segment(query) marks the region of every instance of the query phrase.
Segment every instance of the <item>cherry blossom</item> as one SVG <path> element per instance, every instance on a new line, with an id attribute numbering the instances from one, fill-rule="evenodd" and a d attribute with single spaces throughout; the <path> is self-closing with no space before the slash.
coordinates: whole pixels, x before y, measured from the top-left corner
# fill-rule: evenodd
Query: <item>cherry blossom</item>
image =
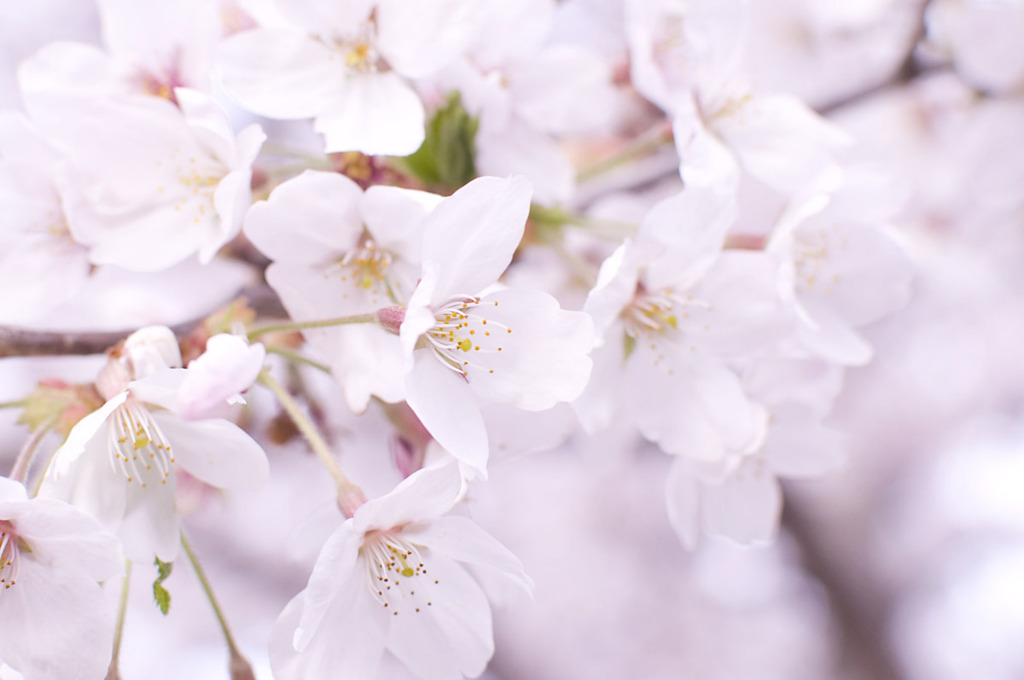
<path id="1" fill-rule="evenodd" d="M 66 126 L 68 113 L 59 101 L 33 108 L 34 121 L 67 157 L 68 166 L 59 181 L 75 240 L 90 248 L 90 261 L 99 264 L 114 264 L 133 271 L 159 271 L 197 254 L 201 262 L 209 262 L 221 247 L 240 232 L 245 212 L 251 202 L 251 166 L 266 136 L 256 124 L 235 135 L 223 110 L 208 95 L 182 88 L 175 91 L 178 107 L 160 98 L 136 98 L 126 101 L 95 99 L 74 108 L 76 126 Z"/>
<path id="2" fill-rule="evenodd" d="M 99 393 L 107 399 L 104 405 L 78 422 L 56 454 L 41 494 L 66 499 L 99 519 L 122 539 L 128 558 L 148 562 L 155 556 L 164 561 L 172 561 L 179 550 L 179 518 L 175 506 L 175 464 L 209 485 L 230 489 L 247 489 L 261 485 L 268 475 L 268 464 L 262 449 L 249 435 L 227 420 L 206 417 L 189 421 L 178 410 L 196 406 L 168 387 L 182 377 L 186 390 L 188 369 L 180 369 L 181 360 L 175 339 L 167 328 L 157 327 L 139 330 L 126 341 L 122 353 L 109 361 L 98 381 Z M 202 361 L 196 370 L 209 371 L 208 366 Z"/>
<path id="3" fill-rule="evenodd" d="M 416 471 L 387 494 L 366 503 L 327 539 L 305 589 L 287 604 L 271 634 L 271 663 L 279 680 L 294 680 L 333 677 L 341 679 L 374 677 L 386 649 L 416 677 L 431 680 L 480 676 L 493 652 L 491 614 L 487 596 L 474 575 L 477 570 L 495 573 L 529 590 L 531 583 L 517 558 L 470 519 L 448 513 L 461 496 L 463 483 L 457 466 L 449 464 Z"/>
<path id="4" fill-rule="evenodd" d="M 489 447 L 478 400 L 507 403 L 531 411 L 543 410 L 577 397 L 586 385 L 591 368 L 592 324 L 585 314 L 561 309 L 554 297 L 540 291 L 496 288 L 488 290 L 506 269 L 521 238 L 532 192 L 525 178 L 502 179 L 485 177 L 474 180 L 438 205 L 424 223 L 422 275 L 404 313 L 399 333 L 407 357 L 406 400 L 431 434 L 452 455 L 483 472 Z"/>
<path id="5" fill-rule="evenodd" d="M 471 36 L 473 8 L 464 0 L 432 0 L 417 2 L 402 0 L 362 0 L 338 8 L 307 0 L 288 0 L 277 3 L 279 22 L 241 33 L 221 44 L 221 72 L 227 91 L 247 109 L 269 117 L 288 119 L 315 118 L 315 129 L 324 135 L 326 151 L 360 151 L 370 154 L 409 155 L 424 141 L 424 106 L 408 79 L 425 77 L 456 57 Z"/>
<path id="6" fill-rule="evenodd" d="M 109 607 L 99 583 L 121 575 L 123 564 L 118 541 L 91 516 L 63 502 L 50 499 L 29 499 L 23 485 L 0 476 L 0 660 L 17 670 L 25 680 L 62 680 L 68 678 L 101 678 L 106 673 L 114 631 L 114 610 Z"/>
<path id="7" fill-rule="evenodd" d="M 245 233 L 261 251 L 274 260 L 265 275 L 296 322 L 363 314 L 408 301 L 420 273 L 421 221 L 441 197 L 418 191 L 379 186 L 363 192 L 352 180 L 334 173 L 308 171 L 274 189 L 268 201 L 255 204 L 245 219 Z M 392 403 L 404 397 L 399 339 L 372 324 L 305 330 L 306 337 L 328 360 L 335 376 L 345 390 L 347 406 L 357 413 L 365 410 L 372 394 Z"/>

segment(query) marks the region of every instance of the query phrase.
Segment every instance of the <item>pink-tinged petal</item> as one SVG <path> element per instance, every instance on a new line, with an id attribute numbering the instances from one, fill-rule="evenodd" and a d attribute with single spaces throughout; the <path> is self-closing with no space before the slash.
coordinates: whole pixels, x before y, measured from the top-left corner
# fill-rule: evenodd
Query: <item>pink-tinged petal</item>
<path id="1" fill-rule="evenodd" d="M 340 174 L 307 170 L 303 174 L 276 187 L 267 200 L 254 204 L 246 215 L 244 228 L 246 236 L 266 255 L 274 260 L 297 264 L 316 264 L 337 258 L 357 245 L 363 228 L 359 207 L 362 192 L 352 180 Z"/>
<path id="2" fill-rule="evenodd" d="M 536 202 L 547 205 L 565 203 L 571 200 L 575 185 L 575 169 L 565 151 L 548 135 L 532 128 L 513 115 L 505 126 L 483 127 L 478 134 L 476 140 L 477 151 L 476 166 L 479 174 L 500 176 L 521 175 L 530 181 L 533 187 L 533 197 Z"/>
<path id="3" fill-rule="evenodd" d="M 339 92 L 316 114 L 315 129 L 324 135 L 326 152 L 357 151 L 371 155 L 387 155 L 406 156 L 417 150 L 424 140 L 425 113 L 422 102 L 410 85 L 394 72 L 350 75 L 346 78 Z"/>
<path id="4" fill-rule="evenodd" d="M 365 579 L 361 562 L 357 562 L 362 541 L 362 534 L 354 529 L 351 521 L 345 523 L 332 533 L 323 546 L 312 571 L 304 594 L 301 613 L 297 621 L 292 642 L 295 650 L 304 651 L 316 634 L 327 611 L 338 604 L 334 601 L 343 590 L 351 590 L 351 582 Z"/>
<path id="5" fill-rule="evenodd" d="M 123 544 L 125 556 L 134 562 L 152 563 L 154 555 L 162 561 L 173 562 L 180 550 L 180 522 L 176 507 L 174 475 L 165 484 L 153 484 L 143 487 L 136 483 L 127 483 L 127 501 L 124 516 L 116 532 Z"/>
<path id="6" fill-rule="evenodd" d="M 490 605 L 481 587 L 461 566 L 449 560 L 435 556 L 429 547 L 420 554 L 429 568 L 429 576 L 437 580 L 432 589 L 431 604 L 418 611 L 392 617 L 388 648 L 397 658 L 424 680 L 460 680 L 463 676 L 476 677 L 482 673 L 494 650 Z"/>
<path id="7" fill-rule="evenodd" d="M 224 41 L 221 46 L 219 66 L 225 90 L 246 109 L 272 118 L 291 119 L 311 118 L 323 110 L 330 97 L 335 96 L 340 83 L 345 77 L 345 66 L 336 53 L 325 45 L 299 32 L 280 29 L 257 29 L 237 34 Z"/>
<path id="8" fill-rule="evenodd" d="M 754 471 L 745 467 L 719 486 L 705 486 L 703 490 L 703 515 L 705 528 L 709 533 L 729 538 L 742 544 L 771 542 L 777 532 L 782 503 L 781 491 L 775 476 L 762 471 Z"/>
<path id="9" fill-rule="evenodd" d="M 554 298 L 544 292 L 522 289 L 505 289 L 484 296 L 470 313 L 482 321 L 473 320 L 467 351 L 454 353 L 459 359 L 463 357 L 470 387 L 483 399 L 512 404 L 520 408 L 537 411 L 549 408 L 559 402 L 568 402 L 580 395 L 589 379 L 592 363 L 588 355 L 594 343 L 593 326 L 590 316 L 581 312 L 562 310 Z"/>
<path id="10" fill-rule="evenodd" d="M 671 524 L 685 547 L 692 550 L 695 546 L 700 532 L 700 486 L 690 470 L 690 462 L 684 458 L 677 458 L 670 469 L 666 486 L 666 498 L 668 514 Z"/>
<path id="11" fill-rule="evenodd" d="M 445 367 L 434 357 L 432 349 L 418 350 L 413 369 L 407 376 L 405 385 L 407 402 L 436 441 L 457 459 L 482 471 L 486 470 L 488 454 L 488 441 L 479 407 L 470 386 L 462 376 Z"/>
<path id="12" fill-rule="evenodd" d="M 167 411 L 156 411 L 151 416 L 156 420 L 172 448 L 175 461 L 190 474 L 211 485 L 228 490 L 245 490 L 258 488 L 265 483 L 269 475 L 269 465 L 264 451 L 252 438 L 236 425 L 226 420 L 217 419 L 193 421 L 186 421 Z"/>
<path id="13" fill-rule="evenodd" d="M 255 382 L 263 366 L 266 352 L 262 344 L 250 345 L 240 337 L 228 334 L 218 334 L 208 339 L 204 353 L 190 363 L 181 386 L 180 396 L 181 404 L 178 414 L 189 420 L 201 418 L 208 414 L 219 414 L 225 404 L 250 388 Z"/>
<path id="14" fill-rule="evenodd" d="M 425 221 L 423 249 L 424 278 L 430 275 L 437 280 L 429 303 L 436 305 L 455 295 L 472 295 L 495 283 L 508 266 L 522 238 L 530 206 L 532 190 L 529 182 L 520 176 L 507 179 L 483 177 L 470 182 L 438 205 Z"/>
<path id="15" fill-rule="evenodd" d="M 372 236 L 377 246 L 410 262 L 419 262 L 421 249 L 422 233 L 421 222 L 437 205 L 443 198 L 438 195 L 426 192 L 379 185 L 368 188 L 361 204 L 361 214 L 367 230 Z"/>
<path id="16" fill-rule="evenodd" d="M 354 519 L 356 528 L 363 532 L 375 529 L 386 530 L 412 522 L 430 520 L 440 517 L 449 511 L 463 494 L 463 480 L 457 465 L 448 462 L 422 468 L 399 483 L 390 493 L 368 502 L 359 508 Z"/>
<path id="17" fill-rule="evenodd" d="M 647 264 L 644 280 L 649 290 L 665 289 L 684 290 L 694 285 L 712 266 L 722 252 L 727 231 L 737 218 L 738 207 L 734 197 L 718 189 L 695 184 L 676 195 L 660 201 L 650 211 L 641 224 L 637 238 L 638 242 L 653 242 L 659 246 L 660 256 Z"/>
<path id="18" fill-rule="evenodd" d="M 421 0 L 411 3 L 400 0 L 378 0 L 376 10 L 377 48 L 382 56 L 395 71 L 408 78 L 421 78 L 436 72 L 463 52 L 475 35 L 477 7 L 462 0 Z"/>
<path id="19" fill-rule="evenodd" d="M 0 659 L 30 680 L 66 680 L 70 678 L 103 678 L 109 664 L 115 616 L 99 584 L 88 573 L 71 569 L 53 569 L 23 557 L 16 585 L 3 593 L 4 597 L 0 601 Z"/>
<path id="20" fill-rule="evenodd" d="M 453 560 L 499 571 L 528 592 L 532 591 L 533 582 L 526 573 L 520 560 L 506 547 L 469 518 L 455 515 L 447 515 L 430 522 L 425 522 L 409 525 L 403 532 L 403 537 L 416 544 L 429 546 L 432 554 Z"/>

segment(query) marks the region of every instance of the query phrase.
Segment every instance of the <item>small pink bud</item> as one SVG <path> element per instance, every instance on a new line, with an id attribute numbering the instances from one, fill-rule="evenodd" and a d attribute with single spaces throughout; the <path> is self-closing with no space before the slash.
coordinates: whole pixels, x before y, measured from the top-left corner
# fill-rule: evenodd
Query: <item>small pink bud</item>
<path id="1" fill-rule="evenodd" d="M 405 316 L 406 308 L 407 307 L 400 305 L 378 309 L 376 313 L 379 324 L 386 330 L 394 334 L 398 335 Z"/>

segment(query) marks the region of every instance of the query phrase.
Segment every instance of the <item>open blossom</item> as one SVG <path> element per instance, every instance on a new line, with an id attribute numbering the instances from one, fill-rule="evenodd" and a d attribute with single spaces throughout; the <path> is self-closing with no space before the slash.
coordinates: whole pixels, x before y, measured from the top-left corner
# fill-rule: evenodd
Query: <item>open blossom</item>
<path id="1" fill-rule="evenodd" d="M 129 100 L 91 99 L 69 110 L 58 100 L 32 108 L 33 119 L 66 157 L 68 166 L 59 181 L 75 240 L 90 248 L 90 260 L 97 264 L 113 264 L 134 271 L 160 271 L 197 254 L 201 262 L 208 263 L 222 246 L 239 233 L 245 212 L 251 201 L 251 166 L 266 136 L 257 125 L 248 126 L 236 136 L 224 111 L 206 94 L 181 88 L 175 91 L 178 106 L 160 98 L 135 97 Z"/>
<path id="2" fill-rule="evenodd" d="M 256 203 L 245 218 L 245 235 L 272 261 L 265 276 L 295 322 L 371 313 L 380 308 L 408 302 L 419 275 L 423 219 L 442 197 L 430 193 L 376 185 L 363 192 L 355 182 L 337 173 L 309 171 L 276 187 L 267 201 Z M 403 374 L 399 339 L 375 325 L 364 324 L 305 330 L 304 335 L 329 362 L 334 376 L 343 387 L 348 408 L 358 413 L 365 410 L 372 395 L 391 403 L 404 399 Z"/>
<path id="3" fill-rule="evenodd" d="M 842 433 L 823 424 L 822 420 L 841 384 L 841 370 L 819 361 L 775 359 L 756 363 L 746 371 L 744 386 L 771 416 L 764 439 L 745 449 L 733 449 L 717 461 L 705 462 L 680 458 L 674 461 L 666 484 L 666 498 L 671 522 L 684 544 L 693 548 L 701 530 L 744 544 L 771 542 L 777 532 L 783 501 L 779 478 L 805 479 L 824 475 L 837 469 L 844 462 L 846 445 Z"/>
<path id="4" fill-rule="evenodd" d="M 0 289 L 19 292 L 0 296 L 0 322 L 18 325 L 31 324 L 76 295 L 85 283 L 89 273 L 88 249 L 72 239 L 63 202 L 54 179 L 59 156 L 43 139 L 27 119 L 12 112 L 5 112 L 0 118 L 0 202 L 4 207 L 0 217 Z"/>
<path id="5" fill-rule="evenodd" d="M 114 612 L 108 605 L 99 582 L 117 577 L 124 570 L 118 541 L 93 518 L 75 507 L 54 499 L 29 499 L 23 485 L 0 476 L 0 660 L 20 672 L 24 680 L 54 680 L 102 678 L 107 669 L 114 632 Z"/>
<path id="6" fill-rule="evenodd" d="M 879 319 L 904 305 L 909 297 L 911 271 L 907 257 L 888 232 L 888 222 L 899 208 L 901 196 L 890 187 L 885 176 L 856 170 L 841 174 L 829 174 L 794 199 L 780 217 L 767 249 L 784 259 L 785 296 L 794 308 L 799 322 L 796 343 L 807 351 L 835 362 L 854 365 L 866 363 L 872 355 L 872 349 L 856 329 Z"/>
<path id="7" fill-rule="evenodd" d="M 121 538 L 128 558 L 150 562 L 154 554 L 163 561 L 173 561 L 179 546 L 179 519 L 175 504 L 175 465 L 214 487 L 248 489 L 262 484 L 269 472 L 265 453 L 251 437 L 231 422 L 200 411 L 210 394 L 223 391 L 224 382 L 188 393 L 188 369 L 180 369 L 181 359 L 173 334 L 165 327 L 151 327 L 136 332 L 126 340 L 123 352 L 108 363 L 96 385 L 107 403 L 77 423 L 57 453 L 41 494 L 65 499 L 94 515 Z M 197 370 L 208 371 L 201 362 Z"/>
<path id="8" fill-rule="evenodd" d="M 573 404 L 588 429 L 606 428 L 612 417 L 628 414 L 643 435 L 669 453 L 710 461 L 718 460 L 730 450 L 744 450 L 762 437 L 766 414 L 747 397 L 731 363 L 773 345 L 789 327 L 776 292 L 779 265 L 769 256 L 758 252 L 721 251 L 725 232 L 736 214 L 729 198 L 697 185 L 656 204 L 642 224 L 636 242 L 628 241 L 603 263 L 597 284 L 590 294 L 583 309 L 593 316 L 603 344 L 595 352 L 594 376 L 582 398 Z"/>
<path id="9" fill-rule="evenodd" d="M 466 566 L 497 573 L 528 589 L 532 586 L 517 558 L 470 519 L 446 514 L 460 498 L 463 482 L 457 466 L 448 464 L 416 471 L 388 494 L 365 503 L 326 540 L 306 587 L 284 609 L 271 635 L 271 663 L 277 680 L 359 680 L 375 677 L 385 650 L 402 662 L 413 675 L 424 680 L 461 680 L 462 676 L 478 677 L 493 653 L 491 610 L 486 594 Z"/>
<path id="10" fill-rule="evenodd" d="M 500 179 L 487 177 L 474 180 L 438 205 L 424 223 L 422 276 L 404 313 L 400 335 L 407 362 L 406 400 L 430 433 L 452 455 L 482 472 L 487 464 L 488 443 L 479 401 L 505 403 L 530 411 L 541 411 L 577 397 L 585 386 L 591 370 L 592 324 L 586 314 L 561 309 L 554 297 L 539 291 L 493 287 L 510 262 L 522 237 L 532 192 L 525 178 Z"/>
<path id="11" fill-rule="evenodd" d="M 279 22 L 236 35 L 222 44 L 220 69 L 226 89 L 243 107 L 267 117 L 289 119 L 315 118 L 315 129 L 324 135 L 328 152 L 353 150 L 371 154 L 409 155 L 419 147 L 424 137 L 425 108 L 409 80 L 431 74 L 453 59 L 464 47 L 472 32 L 473 3 L 462 0 L 368 0 L 330 5 L 309 0 L 279 0 Z"/>

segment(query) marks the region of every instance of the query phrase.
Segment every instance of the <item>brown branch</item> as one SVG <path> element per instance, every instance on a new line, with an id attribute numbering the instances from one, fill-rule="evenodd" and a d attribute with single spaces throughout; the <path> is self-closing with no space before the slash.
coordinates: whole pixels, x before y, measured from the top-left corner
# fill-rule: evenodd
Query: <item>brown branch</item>
<path id="1" fill-rule="evenodd" d="M 133 328 L 115 331 L 86 332 L 74 331 L 41 331 L 0 325 L 0 358 L 27 356 L 86 355 L 99 354 L 116 345 L 137 329 Z M 245 297 L 249 306 L 262 316 L 285 317 L 286 313 L 275 293 L 265 283 L 244 288 L 235 297 Z M 203 317 L 169 326 L 178 338 L 182 338 L 202 323 Z"/>
<path id="2" fill-rule="evenodd" d="M 893 650 L 886 637 L 891 609 L 888 596 L 879 585 L 869 565 L 856 560 L 867 553 L 858 539 L 844 532 L 844 544 L 838 544 L 824 522 L 815 518 L 807 502 L 787 489 L 782 524 L 799 545 L 804 570 L 819 582 L 826 592 L 834 621 L 838 629 L 840 646 L 840 664 L 851 673 L 843 677 L 857 677 L 875 680 L 900 680 L 904 677 Z M 852 555 L 844 554 L 844 548 L 852 541 L 857 541 L 857 546 L 850 546 Z"/>

